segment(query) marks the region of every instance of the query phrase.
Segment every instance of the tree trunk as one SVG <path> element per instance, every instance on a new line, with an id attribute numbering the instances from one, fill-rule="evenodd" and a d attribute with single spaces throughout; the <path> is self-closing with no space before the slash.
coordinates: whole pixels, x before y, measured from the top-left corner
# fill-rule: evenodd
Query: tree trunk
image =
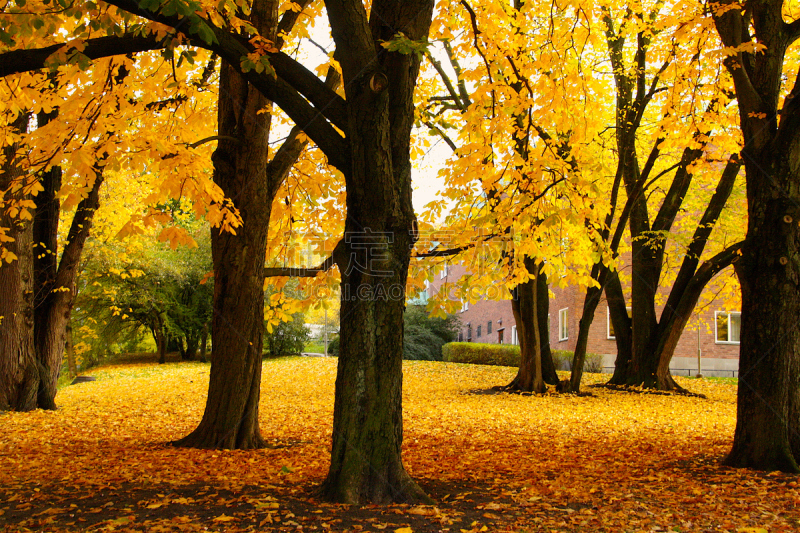
<path id="1" fill-rule="evenodd" d="M 71 323 L 68 323 L 66 330 L 66 338 L 65 349 L 70 377 L 73 377 L 77 376 L 78 372 L 75 354 Z"/>
<path id="2" fill-rule="evenodd" d="M 232 201 L 242 217 L 242 225 L 235 234 L 212 228 L 212 252 L 214 268 L 213 312 L 211 330 L 214 352 L 211 365 L 208 397 L 202 420 L 193 432 L 176 442 L 177 446 L 220 449 L 251 449 L 265 446 L 258 425 L 264 319 L 264 267 L 270 216 L 275 191 L 271 190 L 267 172 L 271 118 L 270 102 L 227 63 L 223 61 L 220 82 L 218 116 L 218 134 L 226 138 L 220 140 L 213 156 L 215 181 Z M 275 41 L 277 24 L 277 2 L 266 0 L 254 2 L 251 21 L 263 37 Z"/>
<path id="3" fill-rule="evenodd" d="M 55 400 L 58 378 L 63 362 L 68 327 L 75 295 L 79 262 L 90 231 L 94 214 L 99 206 L 99 190 L 105 178 L 99 166 L 95 170 L 95 179 L 86 197 L 79 203 L 59 260 L 58 255 L 58 229 L 60 213 L 60 202 L 56 196 L 61 186 L 61 168 L 54 167 L 40 174 L 43 190 L 36 198 L 37 206 L 33 224 L 34 241 L 37 250 L 34 262 L 35 296 L 35 321 L 34 329 L 36 353 L 40 375 L 37 399 L 38 407 L 51 410 L 56 408 Z M 40 126 L 44 126 L 53 116 L 40 114 Z"/>
<path id="4" fill-rule="evenodd" d="M 787 49 L 798 37 L 796 25 L 783 22 L 783 1 L 768 0 L 751 5 L 745 13 L 725 0 L 715 12 L 715 24 L 725 47 L 741 50 L 756 42 L 763 47 L 756 55 L 739 52 L 723 59 L 734 83 L 744 141 L 742 153 L 745 167 L 748 208 L 747 238 L 735 270 L 742 288 L 742 303 L 737 422 L 732 449 L 725 463 L 732 466 L 798 472 L 800 455 L 800 303 L 800 151 L 800 78 L 796 73 L 792 90 L 780 104 L 782 78 L 786 75 L 784 62 Z"/>
<path id="5" fill-rule="evenodd" d="M 9 228 L 6 235 L 14 240 L 2 244 L 6 251 L 15 255 L 16 259 L 0 263 L 0 410 L 30 411 L 37 407 L 36 398 L 39 380 L 33 333 L 34 318 L 33 299 L 33 234 L 32 225 L 26 221 L 8 216 L 8 209 L 12 203 L 25 199 L 11 192 L 10 187 L 15 180 L 24 179 L 23 171 L 17 166 L 16 144 L 3 147 L 4 164 L 0 171 L 0 189 L 3 193 L 4 202 L 0 207 L 0 227 Z M 26 131 L 28 115 L 21 112 L 19 118 L 10 126 L 22 132 Z"/>
<path id="6" fill-rule="evenodd" d="M 539 325 L 540 315 L 539 310 L 539 278 L 541 274 L 536 273 L 539 269 L 534 258 L 524 258 L 526 269 L 534 275 L 533 279 L 519 285 L 513 290 L 512 309 L 517 327 L 517 333 L 520 343 L 520 364 L 517 375 L 505 389 L 512 390 L 541 393 L 547 391 L 543 375 L 541 332 Z"/>
<path id="7" fill-rule="evenodd" d="M 742 303 L 737 422 L 732 449 L 725 462 L 731 466 L 799 473 L 800 445 L 800 330 L 798 324 L 800 313 L 800 232 L 797 227 L 800 216 L 800 174 L 797 170 L 800 154 L 777 143 L 764 149 L 758 162 L 748 166 L 750 154 L 745 155 L 748 177 L 748 199 L 749 221 L 747 240 L 742 256 L 734 266 L 742 287 Z M 792 126 L 800 129 L 800 117 L 796 117 Z"/>
<path id="8" fill-rule="evenodd" d="M 222 62 L 218 116 L 220 141 L 213 156 L 215 181 L 238 210 L 244 222 L 235 234 L 212 228 L 212 251 L 214 266 L 214 290 L 211 329 L 213 348 L 208 396 L 203 417 L 198 427 L 191 434 L 173 443 L 178 446 L 231 449 L 253 449 L 265 445 L 258 426 L 258 410 L 260 390 L 264 320 L 264 268 L 271 207 L 280 186 L 307 143 L 297 138 L 300 130 L 296 125 L 273 159 L 268 161 L 271 118 L 271 103 L 230 64 Z M 280 47 L 284 37 L 278 35 L 278 2 L 271 0 L 255 0 L 250 21 L 260 34 Z M 288 33 L 297 19 L 297 13 L 289 9 L 280 23 L 281 33 Z M 300 1 L 301 8 L 309 2 Z"/>
<path id="9" fill-rule="evenodd" d="M 198 337 L 193 335 L 185 336 L 186 349 L 185 347 L 184 354 L 185 354 L 184 359 L 190 361 L 194 360 L 197 354 Z"/>
<path id="10" fill-rule="evenodd" d="M 626 384 L 633 356 L 631 350 L 632 345 L 631 332 L 631 320 L 627 310 L 626 303 L 618 272 L 614 271 L 608 273 L 608 281 L 605 287 L 605 292 L 611 321 L 613 325 L 617 355 L 615 362 L 615 370 L 608 384 L 621 385 Z"/>
<path id="11" fill-rule="evenodd" d="M 557 385 L 559 381 L 552 355 L 550 343 L 549 322 L 549 290 L 547 277 L 540 267 L 538 278 L 538 287 L 537 304 L 539 335 L 540 341 L 543 378 L 546 384 Z"/>
<path id="12" fill-rule="evenodd" d="M 592 279 L 597 279 L 600 287 L 592 287 L 588 288 L 585 298 L 581 317 L 579 322 L 578 335 L 574 352 L 570 377 L 569 381 L 564 383 L 562 386 L 565 391 L 577 393 L 580 392 L 580 385 L 582 378 L 588 340 L 589 330 L 602 294 L 602 288 L 608 274 L 608 268 L 600 264 L 596 264 L 592 270 Z"/>
<path id="13" fill-rule="evenodd" d="M 158 359 L 158 364 L 165 364 L 166 362 L 167 341 L 166 336 L 164 332 L 164 328 L 162 324 L 159 319 L 157 324 L 153 330 L 154 338 L 156 342 Z"/>
<path id="14" fill-rule="evenodd" d="M 410 40 L 426 39 L 434 6 L 431 0 L 373 2 L 369 23 L 362 3 L 334 0 L 325 3 L 342 70 L 347 103 L 351 167 L 345 175 L 347 183 L 347 216 L 343 252 L 336 258 L 342 277 L 340 350 L 335 395 L 331 468 L 322 487 L 322 495 L 329 500 L 350 503 L 408 501 L 430 501 L 406 472 L 401 460 L 403 319 L 407 273 L 416 227 L 411 198 L 410 133 L 414 118 L 413 92 L 419 67 L 418 55 L 386 52 L 378 43 L 392 39 L 400 27 Z"/>

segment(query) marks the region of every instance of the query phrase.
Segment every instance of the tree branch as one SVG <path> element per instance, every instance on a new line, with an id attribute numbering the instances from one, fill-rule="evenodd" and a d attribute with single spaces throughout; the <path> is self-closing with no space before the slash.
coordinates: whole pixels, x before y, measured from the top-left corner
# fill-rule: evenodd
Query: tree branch
<path id="1" fill-rule="evenodd" d="M 213 51 L 235 68 L 240 70 L 241 75 L 267 98 L 274 102 L 323 150 L 331 164 L 348 176 L 350 172 L 349 144 L 325 118 L 345 126 L 342 131 L 347 131 L 346 124 L 342 123 L 344 102 L 335 92 L 328 90 L 320 80 L 301 65 L 282 53 L 268 55 L 278 77 L 274 77 L 270 72 L 241 72 L 241 60 L 253 51 L 252 46 L 241 37 L 216 26 L 196 14 L 187 17 L 154 13 L 139 6 L 135 0 L 107 0 L 106 3 L 138 16 L 176 28 L 188 27 L 186 31 L 204 29 L 214 35 L 211 43 L 193 34 L 188 36 L 190 44 Z M 292 85 L 290 81 L 311 92 L 307 97 L 315 105 L 310 105 Z"/>
<path id="2" fill-rule="evenodd" d="M 85 40 L 85 47 L 81 53 L 91 59 L 96 59 L 118 55 L 123 55 L 165 48 L 165 44 L 154 36 L 142 36 L 130 34 L 119 36 L 102 37 Z M 62 44 L 58 44 L 42 48 L 15 50 L 0 54 L 0 77 L 46 68 L 47 60 L 52 54 L 70 45 Z"/>
<path id="3" fill-rule="evenodd" d="M 336 262 L 335 257 L 339 251 L 344 250 L 344 240 L 340 240 L 329 257 L 324 260 L 321 264 L 316 267 L 310 268 L 274 267 L 268 267 L 264 269 L 264 274 L 265 278 L 274 277 L 316 277 L 317 274 L 325 272 L 331 269 Z"/>

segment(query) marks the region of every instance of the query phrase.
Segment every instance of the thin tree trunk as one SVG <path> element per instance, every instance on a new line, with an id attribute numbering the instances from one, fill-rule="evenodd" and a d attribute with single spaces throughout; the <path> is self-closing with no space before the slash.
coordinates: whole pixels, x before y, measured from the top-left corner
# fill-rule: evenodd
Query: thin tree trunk
<path id="1" fill-rule="evenodd" d="M 609 279 L 605 287 L 605 292 L 608 305 L 610 318 L 614 328 L 615 343 L 617 350 L 614 372 L 608 384 L 626 385 L 633 356 L 631 350 L 632 345 L 631 332 L 631 320 L 628 313 L 624 295 L 617 270 L 608 274 Z"/>
<path id="2" fill-rule="evenodd" d="M 76 359 L 75 354 L 72 330 L 71 324 L 68 324 L 66 328 L 66 337 L 65 350 L 67 358 L 69 372 L 71 377 L 77 376 L 78 372 Z"/>
<path id="3" fill-rule="evenodd" d="M 608 273 L 607 267 L 597 264 L 593 267 L 592 278 L 598 280 L 599 287 L 590 287 L 587 291 L 585 298 L 581 317 L 579 321 L 578 335 L 574 352 L 570 377 L 569 381 L 564 383 L 562 386 L 565 391 L 576 393 L 580 392 L 580 386 L 585 362 L 589 331 L 592 322 L 602 294 L 602 288 Z"/>
<path id="4" fill-rule="evenodd" d="M 105 178 L 97 166 L 95 173 L 95 180 L 87 195 L 78 205 L 59 261 L 57 261 L 60 202 L 56 197 L 61 181 L 61 170 L 55 167 L 42 175 L 43 190 L 37 198 L 37 208 L 33 226 L 35 241 L 39 246 L 35 263 L 36 300 L 35 311 L 35 333 L 36 355 L 41 373 L 37 401 L 41 409 L 56 409 L 55 399 L 58 378 L 63 362 L 68 327 L 75 295 L 79 262 L 92 225 L 93 216 L 99 206 L 99 190 Z"/>

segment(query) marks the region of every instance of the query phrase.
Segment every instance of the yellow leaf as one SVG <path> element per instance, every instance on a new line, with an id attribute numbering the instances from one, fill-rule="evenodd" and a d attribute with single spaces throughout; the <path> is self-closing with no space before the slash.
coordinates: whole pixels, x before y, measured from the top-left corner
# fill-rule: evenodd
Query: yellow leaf
<path id="1" fill-rule="evenodd" d="M 408 527 L 405 527 L 401 528 L 395 529 L 395 533 L 413 533 L 413 532 L 412 528 Z"/>
<path id="2" fill-rule="evenodd" d="M 228 522 L 237 520 L 237 518 L 223 514 L 213 519 L 213 521 L 222 522 Z"/>

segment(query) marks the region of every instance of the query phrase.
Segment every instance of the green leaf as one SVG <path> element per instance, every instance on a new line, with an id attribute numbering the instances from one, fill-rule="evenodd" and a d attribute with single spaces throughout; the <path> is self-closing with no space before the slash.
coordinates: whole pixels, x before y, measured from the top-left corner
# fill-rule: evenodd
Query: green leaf
<path id="1" fill-rule="evenodd" d="M 383 42 L 381 44 L 384 48 L 391 52 L 396 52 L 406 55 L 413 54 L 422 55 L 426 53 L 430 47 L 430 43 L 426 40 L 415 41 L 408 38 L 403 33 L 399 33 L 394 36 L 392 40 Z"/>

